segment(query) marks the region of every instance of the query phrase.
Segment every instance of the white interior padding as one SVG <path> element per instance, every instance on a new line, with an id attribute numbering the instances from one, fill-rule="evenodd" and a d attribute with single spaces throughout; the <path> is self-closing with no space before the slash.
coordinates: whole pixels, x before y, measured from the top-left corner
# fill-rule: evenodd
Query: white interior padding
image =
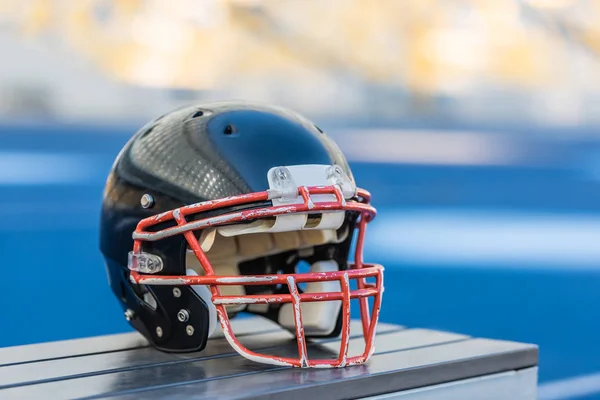
<path id="1" fill-rule="evenodd" d="M 308 335 L 326 335 L 332 333 L 335 327 L 342 303 L 341 301 L 328 301 L 326 302 L 319 302 L 301 303 L 302 319 L 305 332 Z M 327 281 L 323 282 L 313 282 L 307 283 L 305 293 L 332 292 L 341 292 L 341 284 L 337 281 Z M 279 315 L 279 323 L 285 328 L 294 331 L 295 329 L 293 306 L 291 303 L 287 303 L 282 306 Z M 310 272 L 332 272 L 338 270 L 338 266 L 335 260 L 316 261 L 310 268 Z"/>
<path id="2" fill-rule="evenodd" d="M 320 230 L 298 231 L 275 233 L 259 233 L 228 237 L 222 235 L 218 230 L 211 230 L 217 234 L 208 232 L 201 234 L 199 241 L 211 264 L 216 275 L 229 276 L 240 276 L 238 264 L 243 261 L 281 252 L 292 249 L 303 249 L 327 243 L 336 242 L 344 239 L 345 237 L 338 238 L 336 230 Z M 242 296 L 246 295 L 244 285 L 220 285 L 219 287 L 222 295 L 233 296 Z M 206 274 L 194 254 L 189 248 L 186 254 L 186 267 L 201 275 Z M 225 306 L 229 312 L 239 312 L 245 310 L 246 304 Z"/>
<path id="3" fill-rule="evenodd" d="M 345 217 L 345 211 L 309 211 L 315 202 L 337 200 L 333 194 L 312 195 L 308 213 L 286 213 L 270 218 L 259 219 L 250 223 L 244 223 L 205 229 L 198 240 L 216 275 L 225 276 L 240 276 L 239 263 L 244 261 L 275 254 L 298 248 L 300 255 L 311 252 L 313 247 L 327 243 L 340 243 L 350 234 L 348 230 L 338 237 L 337 231 L 343 224 Z M 332 175 L 333 166 L 321 165 L 298 165 L 286 167 L 288 179 L 278 180 L 281 174 L 270 174 L 277 169 L 271 169 L 268 174 L 269 191 L 274 206 L 283 206 L 304 203 L 302 197 L 297 195 L 298 186 L 340 185 L 345 197 L 349 198 L 354 195 L 355 187 L 347 176 Z M 342 301 L 328 302 L 302 304 L 304 326 L 308 334 L 327 334 L 333 332 Z M 307 292 L 333 292 L 340 291 L 339 281 L 307 283 Z M 282 306 L 279 321 L 281 325 L 293 331 L 295 327 L 291 303 Z M 228 296 L 246 296 L 244 285 L 219 285 L 221 294 Z M 338 271 L 338 264 L 332 260 L 317 262 L 311 266 L 311 272 Z M 202 275 L 206 274 L 192 251 L 188 249 L 186 261 L 188 270 Z M 211 324 L 215 309 L 210 300 L 210 290 L 204 286 L 194 286 L 199 295 L 207 297 L 209 303 L 213 308 L 211 312 Z M 245 304 L 226 305 L 228 312 L 241 312 L 247 308 Z M 258 312 L 267 310 L 267 305 L 254 304 L 247 307 Z"/>
<path id="4" fill-rule="evenodd" d="M 199 242 L 203 251 L 205 252 L 211 249 L 212 245 L 213 246 L 216 235 L 216 230 L 212 229 L 207 229 L 203 230 L 200 237 Z"/>
<path id="5" fill-rule="evenodd" d="M 273 233 L 278 232 L 286 232 L 304 230 L 336 230 L 343 224 L 345 217 L 345 211 L 330 211 L 321 213 L 321 212 L 310 214 L 306 213 L 290 214 L 284 214 L 269 219 L 259 220 L 246 224 L 241 224 L 219 227 L 217 229 L 220 234 L 228 237 L 248 234 L 269 232 Z"/>
<path id="6" fill-rule="evenodd" d="M 337 229 L 343 224 L 345 217 L 345 211 L 335 211 L 333 212 L 326 212 L 322 213 L 321 218 L 319 224 L 313 227 L 309 226 L 306 226 L 302 229 Z"/>
<path id="7" fill-rule="evenodd" d="M 239 270 L 236 263 L 229 263 L 218 260 L 216 262 L 211 260 L 211 263 L 216 275 L 235 276 L 239 276 Z M 219 285 L 221 295 L 228 296 L 242 296 L 246 294 L 243 286 L 235 285 Z M 188 252 L 187 254 L 186 261 L 188 270 L 193 270 L 196 274 L 205 275 L 204 271 L 200 266 L 199 262 L 193 253 Z M 245 309 L 245 305 L 236 305 L 226 306 L 228 312 L 239 312 Z M 208 300 L 213 304 L 211 299 L 212 295 Z"/>
<path id="8" fill-rule="evenodd" d="M 211 337 L 215 331 L 218 322 L 216 308 L 212 301 L 212 295 L 209 287 L 204 285 L 193 285 L 192 288 L 205 302 L 207 304 L 209 312 L 209 324 L 208 337 Z M 192 269 L 187 268 L 186 273 L 188 275 L 199 275 Z"/>
<path id="9" fill-rule="evenodd" d="M 232 268 L 224 264 L 237 264 L 242 261 L 283 252 L 292 249 L 301 249 L 329 243 L 342 242 L 349 232 L 344 232 L 339 238 L 336 230 L 296 230 L 288 232 L 265 232 L 232 236 L 223 235 L 219 228 L 214 235 L 212 233 L 202 234 L 200 238 L 200 243 L 217 275 L 225 275 L 226 271 L 219 269 L 225 266 L 233 275 L 238 275 L 237 267 Z M 204 273 L 191 249 L 187 250 L 187 260 L 188 266 L 197 270 L 200 274 Z"/>

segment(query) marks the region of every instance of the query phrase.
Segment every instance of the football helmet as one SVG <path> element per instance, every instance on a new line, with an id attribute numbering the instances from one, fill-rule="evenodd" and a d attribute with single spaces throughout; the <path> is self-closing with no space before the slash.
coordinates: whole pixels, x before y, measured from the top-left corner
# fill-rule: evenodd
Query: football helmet
<path id="1" fill-rule="evenodd" d="M 374 351 L 374 338 L 383 293 L 383 266 L 363 263 L 363 246 L 367 224 L 377 215 L 367 191 L 357 187 L 346 159 L 334 141 L 313 123 L 296 113 L 280 107 L 239 102 L 222 102 L 189 106 L 172 111 L 148 123 L 132 136 L 118 155 L 110 171 L 104 191 L 101 216 L 100 247 L 104 257 L 110 286 L 131 325 L 159 350 L 170 352 L 187 352 L 204 350 L 208 339 L 219 326 L 230 345 L 242 356 L 258 362 L 298 367 L 341 367 L 365 362 Z M 243 346 L 232 331 L 230 319 L 241 313 L 256 314 L 273 321 L 296 336 L 299 357 L 284 357 L 258 353 Z M 308 359 L 307 338 L 330 338 L 341 336 L 340 353 L 331 359 Z M 349 354 L 351 300 L 358 304 L 365 344 L 361 354 Z M 348 258 L 354 247 L 354 262 Z"/>

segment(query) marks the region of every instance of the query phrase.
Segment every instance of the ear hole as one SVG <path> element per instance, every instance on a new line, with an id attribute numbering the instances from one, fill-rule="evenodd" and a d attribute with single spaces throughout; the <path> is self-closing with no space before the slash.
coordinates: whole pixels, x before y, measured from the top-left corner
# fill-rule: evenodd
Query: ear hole
<path id="1" fill-rule="evenodd" d="M 204 112 L 201 110 L 198 111 L 192 115 L 192 118 L 195 118 L 200 117 L 204 115 Z"/>

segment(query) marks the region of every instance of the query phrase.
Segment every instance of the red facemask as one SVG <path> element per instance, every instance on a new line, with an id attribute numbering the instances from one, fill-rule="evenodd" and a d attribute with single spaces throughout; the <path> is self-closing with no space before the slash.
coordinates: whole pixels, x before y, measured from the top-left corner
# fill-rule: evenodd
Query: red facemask
<path id="1" fill-rule="evenodd" d="M 374 340 L 383 292 L 383 269 L 381 265 L 363 263 L 363 249 L 366 226 L 376 215 L 376 209 L 370 205 L 370 193 L 361 189 L 356 189 L 353 196 L 345 196 L 340 185 L 325 186 L 298 186 L 294 195 L 303 200 L 294 204 L 283 204 L 274 202 L 273 206 L 232 212 L 199 220 L 187 221 L 186 216 L 228 207 L 280 199 L 284 194 L 279 190 L 270 190 L 209 201 L 178 208 L 140 221 L 133 235 L 134 246 L 129 258 L 130 279 L 134 284 L 157 285 L 206 285 L 210 288 L 222 330 L 230 345 L 242 356 L 253 361 L 271 364 L 298 367 L 342 367 L 366 362 L 374 351 Z M 358 232 L 353 263 L 348 263 L 348 269 L 330 272 L 318 272 L 246 276 L 224 276 L 216 274 L 193 231 L 229 224 L 244 222 L 290 214 L 325 212 L 330 211 L 357 211 L 360 216 L 356 226 Z M 280 357 L 257 353 L 248 349 L 239 342 L 232 330 L 226 306 L 245 304 L 270 304 L 275 303 L 292 303 L 298 352 L 298 358 Z M 303 325 L 301 303 L 336 301 L 341 301 L 342 323 L 341 343 L 338 358 L 309 360 L 307 353 L 307 342 Z M 185 275 L 179 276 L 154 275 L 162 269 L 161 259 L 157 256 L 142 252 L 142 242 L 159 240 L 179 234 L 184 236 L 205 274 L 200 276 Z M 350 299 L 358 299 L 365 347 L 361 354 L 348 355 L 350 332 Z M 223 296 L 218 288 L 222 285 L 287 285 L 290 294 L 274 294 Z M 321 282 L 338 281 L 342 290 L 335 292 L 299 293 L 298 283 Z M 157 231 L 148 231 L 149 227 L 172 220 L 176 220 L 176 226 Z M 335 196 L 335 201 L 316 201 L 318 195 Z M 356 280 L 357 290 L 350 290 L 350 280 Z M 369 309 L 368 297 L 373 297 L 372 313 Z M 367 283 L 367 278 L 374 278 L 375 283 Z"/>

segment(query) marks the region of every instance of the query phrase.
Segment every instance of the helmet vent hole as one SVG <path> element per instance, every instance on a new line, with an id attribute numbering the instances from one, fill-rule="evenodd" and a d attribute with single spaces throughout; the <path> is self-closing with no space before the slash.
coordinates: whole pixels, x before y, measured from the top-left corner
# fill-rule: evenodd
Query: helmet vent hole
<path id="1" fill-rule="evenodd" d="M 236 129 L 234 125 L 228 124 L 224 129 L 223 133 L 227 135 L 228 135 L 232 134 L 236 132 Z"/>
<path id="2" fill-rule="evenodd" d="M 323 131 L 319 126 L 315 125 L 314 126 L 319 132 L 323 134 L 324 133 Z"/>
<path id="3" fill-rule="evenodd" d="M 192 115 L 192 118 L 196 118 L 201 117 L 205 114 L 204 113 L 202 110 L 200 110 L 198 111 Z"/>
<path id="4" fill-rule="evenodd" d="M 155 124 L 149 128 L 144 132 L 142 134 L 140 137 L 140 139 L 142 139 L 148 136 L 153 130 L 156 126 L 158 124 Z"/>

